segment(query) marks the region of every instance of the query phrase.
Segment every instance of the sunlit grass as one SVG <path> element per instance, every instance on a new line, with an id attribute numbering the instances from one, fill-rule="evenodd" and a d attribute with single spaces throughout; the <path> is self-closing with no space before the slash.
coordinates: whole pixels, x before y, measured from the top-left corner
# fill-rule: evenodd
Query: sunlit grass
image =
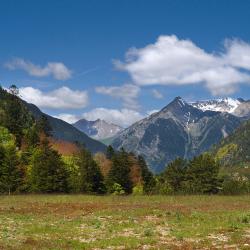
<path id="1" fill-rule="evenodd" d="M 144 249 L 196 249 L 211 248 L 250 249 L 250 196 L 121 196 L 60 195 L 25 195 L 23 196 L 0 196 L 0 248 L 7 249 Z"/>

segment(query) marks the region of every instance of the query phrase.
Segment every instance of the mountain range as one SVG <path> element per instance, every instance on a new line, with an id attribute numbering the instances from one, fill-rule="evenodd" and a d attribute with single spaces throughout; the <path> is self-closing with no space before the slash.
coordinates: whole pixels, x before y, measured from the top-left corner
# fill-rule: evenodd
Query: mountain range
<path id="1" fill-rule="evenodd" d="M 232 114 L 239 117 L 250 117 L 250 100 L 244 100 L 240 98 L 236 99 L 231 98 L 227 97 L 228 98 L 223 98 L 219 99 L 202 101 L 192 102 L 188 103 L 192 106 L 202 110 L 203 111 L 208 111 L 206 110 L 214 111 L 231 113 Z"/>
<path id="2" fill-rule="evenodd" d="M 249 101 L 245 101 L 241 99 L 236 100 L 229 98 L 188 103 L 180 97 L 176 97 L 173 101 L 161 110 L 136 123 L 119 133 L 114 139 L 112 143 L 115 149 L 119 149 L 123 148 L 136 154 L 141 155 L 145 158 L 152 171 L 157 172 L 162 171 L 166 164 L 178 157 L 186 158 L 188 159 L 210 149 L 212 145 L 219 143 L 221 139 L 226 137 L 239 127 L 243 120 L 249 118 Z"/>
<path id="3" fill-rule="evenodd" d="M 52 135 L 54 139 L 69 142 L 75 143 L 75 142 L 79 143 L 83 145 L 89 150 L 93 153 L 101 152 L 105 152 L 106 150 L 106 146 L 102 143 L 98 141 L 91 138 L 81 131 L 76 128 L 72 125 L 64 121 L 51 116 L 44 113 L 36 106 L 33 104 L 28 103 L 24 102 L 30 112 L 31 112 L 35 119 L 39 119 L 42 115 L 46 116 L 50 125 L 52 129 Z"/>
<path id="4" fill-rule="evenodd" d="M 37 119 L 43 115 L 46 116 L 52 128 L 52 134 L 54 139 L 70 142 L 78 142 L 83 144 L 93 153 L 106 151 L 106 146 L 98 140 L 107 139 L 116 150 L 123 148 L 127 151 L 144 157 L 152 171 L 156 173 L 161 172 L 168 163 L 178 157 L 189 159 L 206 151 L 210 150 L 213 145 L 217 144 L 223 139 L 230 135 L 246 120 L 250 119 L 250 101 L 239 99 L 226 98 L 222 99 L 192 102 L 187 102 L 180 97 L 176 97 L 175 99 L 161 110 L 133 124 L 129 127 L 124 129 L 114 124 L 98 119 L 95 121 L 89 121 L 82 119 L 73 124 L 69 124 L 61 120 L 45 114 L 38 108 L 35 105 L 24 102 L 35 118 Z"/>
<path id="5" fill-rule="evenodd" d="M 119 126 L 112 123 L 109 123 L 103 120 L 99 119 L 98 119 L 94 121 L 89 121 L 85 119 L 82 119 L 72 124 L 75 127 L 79 130 L 83 132 L 88 135 L 88 136 L 98 140 L 103 140 L 105 139 L 114 137 L 117 134 L 122 131 L 122 128 Z"/>

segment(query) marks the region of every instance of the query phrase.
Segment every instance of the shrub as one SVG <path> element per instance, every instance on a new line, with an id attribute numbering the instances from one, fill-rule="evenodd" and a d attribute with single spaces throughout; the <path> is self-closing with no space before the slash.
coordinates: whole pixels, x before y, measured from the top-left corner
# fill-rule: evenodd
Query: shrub
<path id="1" fill-rule="evenodd" d="M 142 184 L 138 184 L 134 187 L 133 188 L 132 194 L 135 195 L 143 195 L 144 191 L 143 193 L 143 185 Z"/>
<path id="2" fill-rule="evenodd" d="M 124 189 L 122 187 L 119 183 L 114 183 L 112 187 L 112 194 L 115 195 L 124 195 L 125 193 Z"/>

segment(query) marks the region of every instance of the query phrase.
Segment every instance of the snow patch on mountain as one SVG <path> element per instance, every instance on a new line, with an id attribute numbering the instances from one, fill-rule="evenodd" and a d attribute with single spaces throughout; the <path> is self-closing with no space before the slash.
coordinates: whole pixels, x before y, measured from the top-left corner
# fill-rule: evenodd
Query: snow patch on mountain
<path id="1" fill-rule="evenodd" d="M 221 112 L 234 113 L 234 112 L 242 102 L 242 101 L 228 97 L 227 98 L 223 98 L 212 100 L 199 101 L 195 102 L 190 102 L 189 104 L 203 111 L 208 111 L 206 110 Z"/>

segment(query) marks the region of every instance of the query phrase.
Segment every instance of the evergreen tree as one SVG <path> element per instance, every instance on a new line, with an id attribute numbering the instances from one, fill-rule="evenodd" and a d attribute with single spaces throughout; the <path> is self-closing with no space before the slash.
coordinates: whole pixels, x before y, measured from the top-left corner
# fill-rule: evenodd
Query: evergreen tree
<path id="1" fill-rule="evenodd" d="M 13 86 L 12 84 L 9 88 L 9 91 L 12 95 L 17 96 L 19 95 L 19 90 L 17 86 L 13 84 Z"/>
<path id="2" fill-rule="evenodd" d="M 180 158 L 178 158 L 172 162 L 167 166 L 165 171 L 163 174 L 164 178 L 171 187 L 175 193 L 181 190 L 181 187 L 183 183 L 185 180 L 185 175 L 187 162 L 184 160 Z"/>
<path id="3" fill-rule="evenodd" d="M 148 193 L 147 194 L 152 192 L 154 188 L 156 183 L 154 177 L 152 173 L 148 168 L 146 163 L 143 157 L 142 156 L 138 156 L 138 161 L 137 159 L 138 165 L 139 165 L 141 169 L 141 173 L 143 182 L 143 189 L 144 193 Z"/>
<path id="4" fill-rule="evenodd" d="M 115 152 L 112 146 L 110 144 L 107 148 L 106 153 L 106 158 L 110 160 L 111 160 L 115 153 Z"/>
<path id="5" fill-rule="evenodd" d="M 44 133 L 44 135 L 48 137 L 52 135 L 52 128 L 46 115 L 42 115 L 37 122 L 37 128 L 40 133 Z"/>
<path id="6" fill-rule="evenodd" d="M 188 191 L 188 192 L 195 193 L 216 193 L 218 192 L 218 188 L 220 184 L 218 176 L 219 172 L 219 167 L 216 163 L 215 160 L 208 154 L 206 153 L 194 158 L 189 162 L 186 174 L 186 187 Z"/>
<path id="7" fill-rule="evenodd" d="M 57 192 L 68 192 L 68 185 L 67 181 L 68 177 L 68 173 L 65 165 L 63 161 L 57 151 L 53 150 L 50 146 L 47 140 L 44 140 L 39 147 L 34 148 L 31 158 L 31 164 L 29 174 L 29 180 L 31 188 L 31 191 L 38 192 L 44 192 L 48 193 Z"/>
<path id="8" fill-rule="evenodd" d="M 112 194 L 113 190 L 112 189 L 115 183 L 116 183 L 120 184 L 127 194 L 132 192 L 132 183 L 130 177 L 130 165 L 128 157 L 128 155 L 123 149 L 122 151 L 115 154 L 112 158 L 112 165 L 107 178 L 107 185 L 109 190 Z"/>
<path id="9" fill-rule="evenodd" d="M 24 134 L 24 130 L 30 127 L 33 121 L 32 122 L 32 117 L 29 112 L 23 104 L 22 102 L 15 94 L 11 95 L 5 94 L 9 97 L 5 99 L 4 104 L 3 104 L 5 112 L 4 120 L 1 121 L 1 124 L 9 130 L 14 136 L 15 134 L 17 146 L 21 146 L 21 141 Z M 15 92 L 13 89 L 13 93 Z"/>
<path id="10" fill-rule="evenodd" d="M 28 129 L 27 130 L 25 135 L 24 138 L 26 146 L 28 149 L 31 148 L 35 147 L 39 144 L 40 140 L 39 135 L 39 131 L 36 124 L 32 124 L 34 125 Z"/>
<path id="11" fill-rule="evenodd" d="M 22 181 L 22 174 L 23 174 L 21 170 L 20 165 L 19 157 L 18 157 L 15 145 L 7 145 L 6 147 L 0 146 L 0 192 L 2 193 L 6 193 L 10 194 L 16 191 L 20 185 Z"/>
<path id="12" fill-rule="evenodd" d="M 94 160 L 91 154 L 88 150 L 82 148 L 77 156 L 77 160 L 76 164 L 79 166 L 79 170 L 80 174 L 79 176 L 81 179 L 81 192 L 92 193 L 92 192 L 97 193 L 103 193 L 105 192 L 105 188 L 103 180 L 103 177 L 99 167 L 95 161 Z"/>

